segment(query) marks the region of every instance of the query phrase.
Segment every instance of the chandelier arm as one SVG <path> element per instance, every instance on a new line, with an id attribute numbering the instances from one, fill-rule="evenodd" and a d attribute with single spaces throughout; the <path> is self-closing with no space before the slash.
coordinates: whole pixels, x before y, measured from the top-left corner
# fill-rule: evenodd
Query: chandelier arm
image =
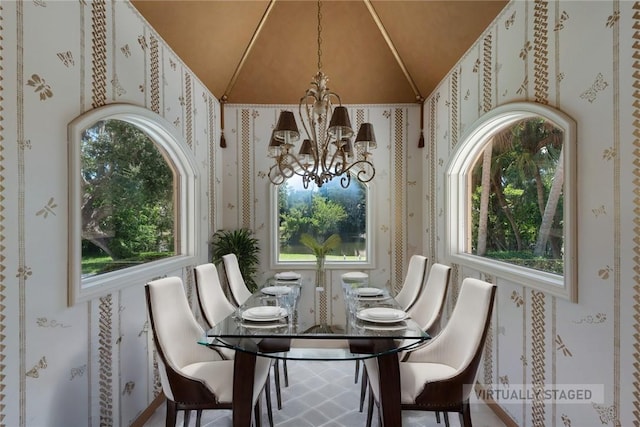
<path id="1" fill-rule="evenodd" d="M 300 163 L 296 157 L 289 154 L 286 155 L 294 160 L 293 164 L 285 161 L 283 159 L 269 168 L 268 176 L 272 184 L 277 185 L 283 184 L 285 180 L 291 178 L 294 174 L 303 178 L 304 189 L 308 188 L 309 181 L 317 182 L 317 173 L 315 165 L 310 169 L 305 168 L 305 166 Z M 298 164 L 299 169 L 295 168 L 294 164 Z"/>
<path id="2" fill-rule="evenodd" d="M 305 111 L 307 115 L 308 118 L 309 116 L 309 107 L 310 109 L 308 102 L 306 102 L 307 98 L 311 97 L 315 99 L 315 98 L 312 94 L 311 95 L 309 90 L 308 89 L 304 96 L 300 99 L 299 104 L 299 116 L 301 120 L 302 124 L 303 127 L 307 136 L 310 136 L 310 132 L 306 122 L 303 118 L 303 106 L 305 107 Z"/>
<path id="3" fill-rule="evenodd" d="M 314 95 L 311 94 L 309 90 L 308 90 L 305 96 L 300 99 L 299 106 L 299 115 L 302 125 L 307 136 L 313 144 L 313 148 L 312 150 L 314 163 L 318 162 L 320 155 L 316 150 L 317 146 L 316 142 L 317 140 L 317 136 L 315 130 L 315 124 L 312 118 L 313 106 L 310 106 L 308 102 L 306 102 L 307 98 L 311 98 L 316 99 Z M 303 113 L 303 104 L 304 106 L 307 119 L 305 120 Z"/>
<path id="4" fill-rule="evenodd" d="M 328 165 L 324 162 L 326 165 L 326 170 L 334 169 L 335 175 L 340 175 L 346 171 L 345 167 L 347 163 L 346 155 L 345 155 L 344 151 L 340 150 L 336 148 L 331 158 L 331 160 Z M 328 137 L 326 145 L 328 147 L 330 143 L 330 139 Z M 340 158 L 341 162 L 336 162 L 336 158 Z M 339 169 L 340 165 L 342 167 Z"/>
<path id="5" fill-rule="evenodd" d="M 374 178 L 375 174 L 375 167 L 370 161 L 366 160 L 358 160 L 347 167 L 343 172 L 348 174 L 349 171 L 356 166 L 363 168 L 355 174 L 357 178 L 360 182 L 365 183 L 370 182 Z"/>
<path id="6" fill-rule="evenodd" d="M 332 91 L 327 91 L 323 96 L 323 98 L 327 98 L 328 103 L 331 105 L 331 98 L 329 97 L 334 96 L 336 99 L 337 97 L 338 105 L 342 105 L 340 96 L 336 93 Z"/>
<path id="7" fill-rule="evenodd" d="M 282 155 L 279 159 L 278 165 L 281 173 L 286 176 L 288 174 L 287 179 L 295 174 L 302 177 L 308 175 L 312 175 L 316 174 L 317 170 L 316 163 L 312 164 L 310 168 L 301 163 L 298 157 L 290 153 Z M 296 168 L 295 166 L 299 166 Z"/>
<path id="8" fill-rule="evenodd" d="M 279 185 L 283 183 L 286 179 L 286 177 L 281 173 L 279 169 L 278 164 L 275 164 L 270 167 L 268 174 L 269 179 L 271 183 L 275 185 Z M 275 172 L 279 172 L 276 175 Z"/>
<path id="9" fill-rule="evenodd" d="M 349 185 L 351 180 L 351 176 L 348 172 L 347 174 L 342 175 L 340 181 L 341 187 L 346 189 Z"/>

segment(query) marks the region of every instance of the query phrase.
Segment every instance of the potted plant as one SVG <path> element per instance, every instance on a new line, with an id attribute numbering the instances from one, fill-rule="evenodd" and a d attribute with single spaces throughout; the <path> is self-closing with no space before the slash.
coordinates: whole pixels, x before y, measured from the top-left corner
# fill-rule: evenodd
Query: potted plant
<path id="1" fill-rule="evenodd" d="M 245 228 L 231 230 L 219 230 L 214 233 L 211 240 L 212 254 L 212 263 L 219 264 L 222 260 L 223 256 L 230 253 L 234 253 L 237 257 L 240 270 L 243 278 L 247 287 L 252 293 L 256 291 L 258 287 L 254 277 L 256 273 L 259 262 L 258 256 L 260 251 L 259 240 L 254 237 L 252 231 Z"/>
<path id="2" fill-rule="evenodd" d="M 341 237 L 337 234 L 331 234 L 325 241 L 321 243 L 309 234 L 303 233 L 300 238 L 300 243 L 301 243 L 312 251 L 316 258 L 316 287 L 320 287 L 324 288 L 325 284 L 325 268 L 324 266 L 327 254 L 341 245 Z"/>

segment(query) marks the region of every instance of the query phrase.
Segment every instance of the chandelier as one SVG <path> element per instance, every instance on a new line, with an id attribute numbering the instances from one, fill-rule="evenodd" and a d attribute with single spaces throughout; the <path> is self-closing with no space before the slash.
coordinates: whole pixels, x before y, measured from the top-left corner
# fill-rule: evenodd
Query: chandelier
<path id="1" fill-rule="evenodd" d="M 275 158 L 275 163 L 270 167 L 268 175 L 271 182 L 276 185 L 280 185 L 293 175 L 301 176 L 304 188 L 307 188 L 312 181 L 318 188 L 335 178 L 340 176 L 340 183 L 343 188 L 349 187 L 352 172 L 360 182 L 366 183 L 373 179 L 375 171 L 370 150 L 377 147 L 372 123 L 362 123 L 352 144 L 352 139 L 354 134 L 346 107 L 342 106 L 339 95 L 333 92 L 327 87 L 328 78 L 322 71 L 321 28 L 321 2 L 318 0 L 318 17 L 317 39 L 318 71 L 298 104 L 298 114 L 306 136 L 302 142 L 296 156 L 294 142 L 299 140 L 300 134 L 292 111 L 281 111 L 278 121 L 272 133 L 268 149 L 269 157 Z"/>

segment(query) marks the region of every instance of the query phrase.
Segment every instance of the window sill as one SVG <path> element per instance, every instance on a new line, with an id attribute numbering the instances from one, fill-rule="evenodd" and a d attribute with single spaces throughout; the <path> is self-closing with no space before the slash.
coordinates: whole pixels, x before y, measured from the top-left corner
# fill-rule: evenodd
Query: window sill
<path id="1" fill-rule="evenodd" d="M 187 266 L 195 264 L 196 260 L 196 256 L 176 256 L 147 263 L 141 265 L 85 278 L 80 277 L 70 278 L 74 285 L 70 291 L 68 304 L 71 306 L 77 303 L 91 300 L 128 287 L 136 285 L 142 285 L 155 278 L 170 274 Z"/>
<path id="2" fill-rule="evenodd" d="M 517 283 L 521 285 L 540 290 L 558 297 L 564 298 L 574 302 L 578 299 L 574 293 L 574 288 L 565 286 L 565 279 L 563 276 L 543 271 L 515 265 L 488 258 L 478 256 L 470 254 L 458 254 L 450 254 L 450 262 L 455 263 Z"/>

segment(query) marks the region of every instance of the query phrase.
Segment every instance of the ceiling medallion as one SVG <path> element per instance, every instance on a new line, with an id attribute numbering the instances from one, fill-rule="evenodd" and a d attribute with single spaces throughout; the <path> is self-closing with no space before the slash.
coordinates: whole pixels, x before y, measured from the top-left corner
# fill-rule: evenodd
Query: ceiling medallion
<path id="1" fill-rule="evenodd" d="M 318 71 L 299 103 L 298 114 L 306 135 L 297 154 L 293 152 L 295 142 L 299 140 L 300 134 L 292 111 L 282 111 L 271 137 L 268 149 L 269 156 L 276 160 L 269 170 L 269 180 L 278 186 L 294 175 L 300 175 L 305 189 L 312 181 L 318 188 L 336 177 L 340 177 L 340 183 L 343 188 L 349 187 L 352 172 L 360 182 L 366 183 L 373 179 L 375 171 L 370 150 L 377 147 L 372 123 L 362 123 L 353 143 L 352 138 L 354 134 L 346 107 L 342 106 L 339 95 L 333 92 L 327 87 L 328 78 L 322 71 L 321 52 L 321 2 L 318 0 L 318 28 L 317 37 Z M 333 99 L 337 100 L 337 106 L 333 106 Z"/>

